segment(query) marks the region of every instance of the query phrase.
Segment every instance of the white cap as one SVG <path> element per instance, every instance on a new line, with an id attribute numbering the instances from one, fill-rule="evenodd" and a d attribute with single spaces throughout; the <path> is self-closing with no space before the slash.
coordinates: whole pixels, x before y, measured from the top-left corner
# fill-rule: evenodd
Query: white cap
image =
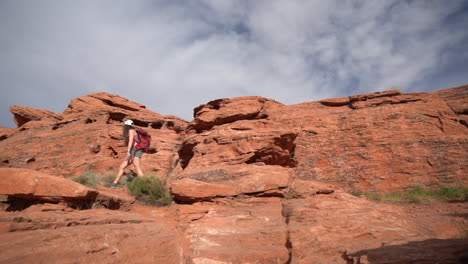
<path id="1" fill-rule="evenodd" d="M 124 123 L 124 125 L 134 126 L 134 122 L 131 120 L 126 120 Z"/>

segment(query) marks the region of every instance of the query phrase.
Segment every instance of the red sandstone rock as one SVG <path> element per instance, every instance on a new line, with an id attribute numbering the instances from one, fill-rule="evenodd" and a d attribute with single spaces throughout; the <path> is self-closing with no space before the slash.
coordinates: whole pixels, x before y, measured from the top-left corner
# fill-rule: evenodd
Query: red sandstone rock
<path id="1" fill-rule="evenodd" d="M 143 156 L 144 170 L 168 180 L 176 202 L 184 202 L 168 209 L 135 209 L 132 198 L 115 191 L 100 187 L 93 204 L 97 206 L 127 203 L 130 214 L 106 210 L 71 210 L 61 205 L 34 205 L 23 211 L 0 212 L 0 232 L 8 232 L 0 235 L 1 262 L 28 262 L 46 259 L 50 262 L 61 261 L 147 263 L 376 263 L 398 263 L 438 258 L 449 263 L 454 262 L 466 245 L 464 241 L 453 241 L 467 225 L 463 218 L 468 209 L 465 203 L 434 206 L 420 213 L 417 207 L 376 203 L 344 193 L 340 188 L 350 191 L 394 191 L 417 187 L 467 186 L 467 135 L 464 121 L 467 86 L 433 93 L 402 94 L 397 91 L 388 91 L 286 106 L 261 97 L 246 97 L 216 100 L 195 109 L 195 117 L 185 133 L 186 122 L 175 117 L 159 115 L 116 95 L 94 94 L 73 100 L 60 121 L 48 118 L 29 121 L 17 129 L 7 131 L 4 139 L 0 141 L 0 166 L 27 167 L 70 176 L 86 170 L 101 171 L 119 166 L 125 148 L 122 143 L 121 126 L 123 120 L 130 118 L 150 132 L 155 142 L 153 153 Z M 34 193 L 34 183 L 26 179 L 23 184 L 15 187 L 25 193 Z M 50 189 L 40 187 L 41 194 L 61 191 L 63 187 Z M 0 189 L 13 188 L 1 180 Z M 44 245 L 32 253 L 31 246 Z M 437 250 L 445 250 L 444 255 L 438 254 Z M 56 250 L 70 244 L 64 251 Z M 3 205 L 13 201 L 0 201 Z M 395 257 L 404 254 L 410 257 Z"/>
<path id="2" fill-rule="evenodd" d="M 1 224 L 6 223 L 10 233 L 0 233 L 0 263 L 185 263 L 184 258 L 182 243 L 174 224 L 159 216 L 144 216 L 140 214 L 111 211 L 104 209 L 93 209 L 71 212 L 55 211 L 41 212 L 34 211 L 16 213 L 13 217 L 12 213 L 0 212 Z"/>
<path id="3" fill-rule="evenodd" d="M 171 116 L 163 116 L 146 109 L 143 105 L 133 102 L 119 96 L 105 93 L 98 93 L 74 99 L 67 110 L 61 116 L 61 120 L 46 118 L 30 121 L 22 125 L 18 132 L 1 136 L 0 147 L 4 150 L 0 154 L 0 166 L 5 167 L 28 168 L 56 175 L 75 176 L 87 171 L 117 170 L 126 152 L 126 148 L 123 144 L 122 129 L 121 125 L 125 119 L 133 119 L 137 126 L 141 126 L 153 136 L 151 153 L 143 156 L 143 170 L 149 174 L 157 174 L 160 178 L 165 178 L 175 162 L 180 143 L 182 139 L 187 122 L 179 118 Z"/>
<path id="4" fill-rule="evenodd" d="M 386 91 L 376 92 L 364 94 L 350 96 L 349 98 L 350 102 L 363 101 L 365 101 L 371 99 L 382 97 L 389 97 L 396 96 L 401 94 L 401 92 L 397 90 L 388 90 Z"/>
<path id="5" fill-rule="evenodd" d="M 400 206 L 367 201 L 342 192 L 337 192 L 332 194 L 315 196 L 306 200 L 297 199 L 285 201 L 284 214 L 288 222 L 289 238 L 292 248 L 292 263 L 347 263 L 346 254 L 363 250 L 370 250 L 406 244 L 412 241 L 424 241 L 430 238 L 447 239 L 453 238 L 459 232 L 455 226 L 448 222 L 443 226 L 425 225 L 419 225 L 418 220 L 411 217 Z M 392 259 L 398 259 L 398 256 L 387 256 L 388 260 L 383 258 L 379 261 L 369 263 L 398 263 L 398 261 L 388 261 Z M 417 252 L 426 257 L 437 256 L 437 252 L 428 252 L 421 248 Z M 468 242 L 464 242 L 466 247 Z M 441 232 L 436 230 L 445 230 Z"/>
<path id="6" fill-rule="evenodd" d="M 434 94 L 440 96 L 450 107 L 456 114 L 464 115 L 468 115 L 468 85 L 464 85 L 462 86 L 456 87 L 442 90 L 434 92 Z"/>
<path id="7" fill-rule="evenodd" d="M 10 107 L 10 111 L 14 116 L 14 120 L 18 127 L 19 127 L 30 121 L 35 120 L 37 121 L 46 119 L 55 120 L 60 120 L 63 118 L 61 114 L 52 112 L 48 110 L 38 109 L 22 106 L 16 106 L 16 105 Z"/>
<path id="8" fill-rule="evenodd" d="M 90 199 L 98 193 L 93 189 L 63 178 L 51 176 L 38 172 L 26 169 L 0 168 L 0 194 L 22 198 L 52 201 L 60 201 L 64 199 Z"/>
<path id="9" fill-rule="evenodd" d="M 463 85 L 465 86 L 461 86 L 448 89 L 441 90 L 433 93 L 442 98 L 448 105 L 452 109 L 454 113 L 458 115 L 459 121 L 461 124 L 468 128 L 468 85 Z"/>
<path id="10" fill-rule="evenodd" d="M 288 250 L 286 246 L 287 240 L 287 226 L 282 215 L 282 206 L 278 199 L 269 199 L 262 198 L 231 202 L 223 205 L 211 203 L 204 203 L 196 206 L 196 211 L 189 205 L 178 206 L 180 219 L 190 220 L 187 222 L 181 221 L 182 228 L 188 241 L 186 246 L 189 250 L 188 255 L 191 262 L 195 264 L 210 263 L 287 263 L 289 258 Z M 195 213 L 196 217 L 191 217 Z"/>
<path id="11" fill-rule="evenodd" d="M 235 187 L 221 184 L 208 183 L 187 178 L 179 180 L 172 181 L 171 191 L 178 201 L 182 201 L 201 200 L 205 200 L 218 197 L 233 196 L 238 194 Z"/>
<path id="12" fill-rule="evenodd" d="M 41 210 L 41 211 L 66 209 L 71 206 L 81 208 L 87 208 L 92 206 L 99 207 L 105 207 L 111 209 L 129 210 L 130 206 L 135 202 L 135 198 L 125 193 L 120 193 L 110 192 L 107 188 L 99 187 L 98 190 L 90 188 L 65 178 L 57 177 L 26 169 L 6 168 L 0 168 L 0 195 L 6 195 L 12 201 L 11 206 L 12 210 L 21 210 L 25 208 L 29 210 Z M 59 203 L 53 205 L 46 203 Z M 21 200 L 16 201 L 17 197 Z"/>
<path id="13" fill-rule="evenodd" d="M 273 196 L 284 196 L 283 190 L 287 188 L 289 180 L 294 172 L 290 169 L 279 166 L 263 166 L 252 165 L 248 166 L 225 166 L 214 169 L 207 168 L 203 170 L 199 170 L 195 171 L 191 170 L 178 175 L 179 179 L 172 180 L 172 192 L 177 200 L 183 201 L 198 200 L 210 200 L 217 197 L 234 196 L 245 194 L 260 194 L 264 193 Z"/>
<path id="14" fill-rule="evenodd" d="M 0 141 L 2 141 L 6 139 L 10 136 L 15 132 L 18 130 L 14 128 L 2 127 L 0 127 Z"/>
<path id="15" fill-rule="evenodd" d="M 199 132 L 210 129 L 214 126 L 230 123 L 240 120 L 249 120 L 266 118 L 264 111 L 270 107 L 281 106 L 282 104 L 270 99 L 256 96 L 249 96 L 245 97 L 228 98 L 215 100 L 203 105 L 198 106 L 194 111 L 194 115 L 195 119 L 189 124 L 189 129 L 193 129 Z"/>
<path id="16" fill-rule="evenodd" d="M 355 100 L 355 110 L 347 106 L 329 107 L 317 102 L 312 102 L 268 109 L 269 121 L 286 124 L 284 129 L 296 129 L 297 137 L 294 141 L 295 147 L 294 158 L 297 162 L 296 175 L 299 179 L 327 182 L 349 190 L 364 190 L 395 191 L 422 186 L 434 188 L 444 186 L 464 186 L 468 184 L 465 170 L 468 146 L 466 127 L 459 123 L 457 116 L 440 97 L 434 94 L 422 94 L 398 95 L 396 93 L 389 96 L 365 96 L 366 100 Z"/>
<path id="17" fill-rule="evenodd" d="M 68 114 L 73 113 L 85 112 L 89 112 L 89 106 L 91 105 L 98 108 L 119 108 L 131 111 L 138 111 L 147 108 L 143 105 L 115 95 L 102 92 L 100 93 L 94 93 L 87 96 L 82 97 L 73 99 L 68 106 L 64 113 Z M 96 109 L 93 109 L 94 112 Z"/>
<path id="18" fill-rule="evenodd" d="M 350 101 L 349 97 L 343 97 L 339 98 L 334 98 L 322 100 L 321 99 L 320 103 L 327 106 L 344 106 L 349 105 Z"/>

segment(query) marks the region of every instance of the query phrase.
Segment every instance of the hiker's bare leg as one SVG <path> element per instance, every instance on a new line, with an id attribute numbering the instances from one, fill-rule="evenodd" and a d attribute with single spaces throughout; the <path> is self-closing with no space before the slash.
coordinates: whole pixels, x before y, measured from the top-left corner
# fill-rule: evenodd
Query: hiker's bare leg
<path id="1" fill-rule="evenodd" d="M 124 173 L 124 169 L 130 165 L 132 163 L 131 160 L 127 159 L 120 165 L 118 174 L 116 178 L 113 182 L 113 184 L 117 184 L 120 180 Z"/>
<path id="2" fill-rule="evenodd" d="M 141 168 L 141 158 L 137 157 L 135 157 L 133 163 L 137 172 L 138 176 L 144 176 L 144 175 Z"/>

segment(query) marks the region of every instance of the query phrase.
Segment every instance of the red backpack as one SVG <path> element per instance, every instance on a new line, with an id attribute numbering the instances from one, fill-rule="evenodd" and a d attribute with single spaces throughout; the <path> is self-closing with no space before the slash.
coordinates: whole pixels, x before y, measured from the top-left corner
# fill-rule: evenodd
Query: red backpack
<path id="1" fill-rule="evenodd" d="M 150 135 L 144 130 L 140 128 L 136 127 L 135 129 L 137 133 L 138 137 L 137 145 L 135 147 L 136 150 L 143 149 L 143 152 L 148 153 L 150 152 L 151 139 L 151 135 Z"/>

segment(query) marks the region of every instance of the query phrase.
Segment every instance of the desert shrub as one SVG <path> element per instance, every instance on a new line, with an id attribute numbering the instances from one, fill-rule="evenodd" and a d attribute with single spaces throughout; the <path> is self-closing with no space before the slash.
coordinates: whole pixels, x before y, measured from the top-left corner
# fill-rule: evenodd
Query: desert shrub
<path id="1" fill-rule="evenodd" d="M 73 178 L 71 179 L 76 182 L 89 187 L 94 188 L 99 184 L 98 176 L 96 173 L 88 172 L 83 173 L 83 174 Z"/>
<path id="2" fill-rule="evenodd" d="M 136 196 L 138 200 L 140 200 L 148 204 L 160 206 L 166 206 L 172 204 L 172 197 L 168 192 L 165 187 L 165 183 L 157 177 L 153 176 L 144 176 L 142 177 L 137 177 L 132 181 L 127 183 L 127 187 L 132 195 Z"/>
<path id="3" fill-rule="evenodd" d="M 427 203 L 454 201 L 468 201 L 468 188 L 458 187 L 445 187 L 440 189 L 432 190 L 426 190 L 420 187 L 417 187 L 413 189 L 405 192 L 380 193 L 370 192 L 364 192 L 356 193 L 356 196 L 364 196 L 372 200 L 376 201 L 380 201 L 402 203 Z"/>
<path id="4" fill-rule="evenodd" d="M 115 179 L 116 175 L 116 173 L 112 171 L 108 171 L 100 173 L 86 171 L 82 174 L 73 178 L 72 179 L 72 180 L 81 184 L 89 187 L 94 188 L 99 185 L 104 186 L 106 186 L 111 183 Z M 122 180 L 125 185 L 126 181 L 126 177 L 123 177 Z"/>
<path id="5" fill-rule="evenodd" d="M 468 199 L 468 188 L 457 187 L 449 188 L 445 187 L 438 190 L 432 191 L 434 195 L 440 198 L 449 201 L 453 201 L 451 200 L 458 201 L 456 200 L 463 201 L 467 201 Z"/>
<path id="6" fill-rule="evenodd" d="M 299 191 L 295 190 L 297 189 L 289 188 L 285 195 L 285 199 L 294 199 L 301 198 L 302 196 L 302 195 Z"/>

